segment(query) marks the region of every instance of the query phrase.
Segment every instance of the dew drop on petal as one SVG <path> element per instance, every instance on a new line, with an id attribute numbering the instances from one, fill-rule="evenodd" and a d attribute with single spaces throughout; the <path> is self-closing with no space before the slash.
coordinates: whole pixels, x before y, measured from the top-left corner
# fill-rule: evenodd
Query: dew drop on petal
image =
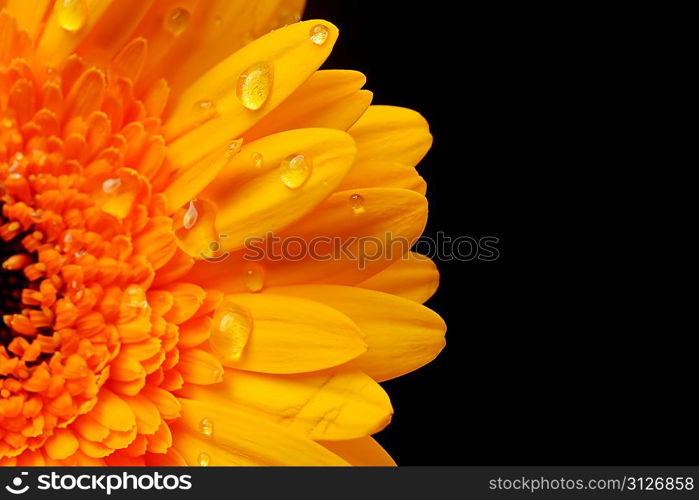
<path id="1" fill-rule="evenodd" d="M 308 159 L 303 155 L 291 155 L 283 160 L 280 166 L 280 177 L 284 185 L 291 189 L 296 189 L 302 186 L 310 176 L 312 167 Z"/>
<path id="2" fill-rule="evenodd" d="M 196 223 L 198 219 L 199 214 L 194 201 L 190 201 L 189 206 L 183 217 L 183 227 L 188 230 L 192 228 Z"/>
<path id="3" fill-rule="evenodd" d="M 198 462 L 199 466 L 205 467 L 209 465 L 210 463 L 210 457 L 207 453 L 203 452 L 198 455 L 197 460 L 197 464 Z"/>
<path id="4" fill-rule="evenodd" d="M 216 103 L 212 100 L 207 99 L 197 101 L 193 106 L 193 112 L 195 116 L 195 120 L 198 122 L 202 122 L 212 117 L 216 112 Z"/>
<path id="5" fill-rule="evenodd" d="M 239 153 L 241 149 L 243 143 L 243 139 L 238 139 L 229 143 L 227 147 L 226 146 L 226 150 L 225 154 L 226 158 L 229 158 Z"/>
<path id="6" fill-rule="evenodd" d="M 255 168 L 261 168 L 263 165 L 263 160 L 264 162 L 263 156 L 262 154 L 258 152 L 254 152 L 251 156 L 252 163 Z"/>
<path id="7" fill-rule="evenodd" d="M 236 93 L 239 100 L 244 107 L 250 110 L 258 110 L 264 105 L 268 98 L 272 87 L 273 79 L 273 69 L 269 64 L 262 62 L 254 65 L 250 67 L 240 75 L 236 89 Z"/>
<path id="8" fill-rule="evenodd" d="M 210 346 L 212 350 L 224 363 L 227 361 L 237 361 L 240 357 L 248 339 L 253 326 L 253 319 L 247 310 L 231 302 L 226 301 L 217 308 L 213 317 L 209 340 Z"/>
<path id="9" fill-rule="evenodd" d="M 55 7 L 56 11 L 56 18 L 59 25 L 67 31 L 72 32 L 79 31 L 86 23 L 88 15 L 88 8 L 85 0 L 58 0 Z"/>
<path id="10" fill-rule="evenodd" d="M 357 194 L 352 194 L 349 199 L 350 206 L 355 214 L 359 214 L 364 212 L 365 208 L 364 207 L 364 199 L 361 195 Z"/>
<path id="11" fill-rule="evenodd" d="M 312 43 L 321 46 L 325 44 L 329 36 L 330 32 L 326 25 L 319 24 L 312 27 L 309 34 L 309 37 Z"/>
<path id="12" fill-rule="evenodd" d="M 199 431 L 206 436 L 211 436 L 213 432 L 213 423 L 209 418 L 205 417 L 200 421 L 199 426 Z"/>
<path id="13" fill-rule="evenodd" d="M 187 29 L 191 15 L 189 11 L 182 7 L 175 7 L 169 11 L 165 18 L 165 27 L 168 32 L 175 36 L 179 36 Z"/>
<path id="14" fill-rule="evenodd" d="M 265 275 L 265 270 L 260 264 L 248 264 L 243 269 L 243 282 L 250 292 L 259 292 L 264 287 Z"/>
<path id="15" fill-rule="evenodd" d="M 122 299 L 123 305 L 130 308 L 137 309 L 144 309 L 148 307 L 148 304 L 145 291 L 139 286 L 135 285 L 129 287 L 126 291 Z"/>
<path id="16" fill-rule="evenodd" d="M 104 193 L 108 194 L 112 194 L 116 192 L 120 188 L 122 183 L 120 178 L 112 178 L 108 179 L 103 182 L 102 187 Z"/>

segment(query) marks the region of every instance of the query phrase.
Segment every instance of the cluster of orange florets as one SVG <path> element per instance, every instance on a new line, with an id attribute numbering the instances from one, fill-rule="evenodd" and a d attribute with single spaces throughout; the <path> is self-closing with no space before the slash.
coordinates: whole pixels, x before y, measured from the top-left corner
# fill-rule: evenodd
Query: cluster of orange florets
<path id="1" fill-rule="evenodd" d="M 136 40 L 124 49 L 111 68 L 93 68 L 74 55 L 61 68 L 43 68 L 33 63 L 26 36 L 18 31 L 9 17 L 1 13 L 5 48 L 0 54 L 0 250 L 2 254 L 2 324 L 0 328 L 0 459 L 34 456 L 36 463 L 65 460 L 76 454 L 97 459 L 108 456 L 137 457 L 148 451 L 162 454 L 172 444 L 166 420 L 177 417 L 177 401 L 168 393 L 183 386 L 183 376 L 177 371 L 178 311 L 172 309 L 172 290 L 151 295 L 148 291 L 156 279 L 164 283 L 189 263 L 177 248 L 170 217 L 165 215 L 163 196 L 156 193 L 171 175 L 158 119 L 167 99 L 167 86 L 161 81 L 135 96 L 132 71 L 145 42 Z M 121 404 L 130 404 L 144 412 L 156 410 L 155 420 L 139 416 L 119 422 L 113 415 Z M 201 296 L 199 315 L 210 312 Z"/>

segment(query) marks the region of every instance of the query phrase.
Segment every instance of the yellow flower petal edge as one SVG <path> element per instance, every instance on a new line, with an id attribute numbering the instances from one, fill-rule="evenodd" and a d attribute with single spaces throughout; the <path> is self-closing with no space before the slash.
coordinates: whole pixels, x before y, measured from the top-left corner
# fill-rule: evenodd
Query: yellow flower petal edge
<path id="1" fill-rule="evenodd" d="M 240 371 L 236 370 L 220 384 L 211 387 L 193 386 L 184 391 L 183 395 L 191 399 L 207 401 L 225 406 L 229 401 L 235 400 L 238 407 L 258 417 L 278 424 L 315 440 L 343 440 L 356 439 L 378 432 L 389 423 L 393 412 L 388 395 L 374 380 L 360 371 L 321 371 L 296 375 L 282 376 Z"/>
<path id="2" fill-rule="evenodd" d="M 321 47 L 309 41 L 309 30 L 320 21 L 305 21 L 274 31 L 249 44 L 209 71 L 185 91 L 165 121 L 164 133 L 166 137 L 172 139 L 170 150 L 177 162 L 184 164 L 202 157 L 214 146 L 223 147 L 231 140 L 238 137 L 283 101 L 318 69 L 329 54 L 338 35 L 337 28 L 328 23 L 324 23 L 328 31 L 328 39 Z M 264 82 L 257 91 L 259 99 L 265 99 L 260 108 L 252 111 L 242 104 L 236 94 L 236 87 L 239 83 L 240 76 L 257 65 L 263 65 L 269 73 L 269 80 Z M 200 102 L 211 102 L 215 110 L 214 116 L 202 124 L 198 125 Z"/>
<path id="3" fill-rule="evenodd" d="M 368 347 L 367 351 L 347 365 L 363 371 L 379 381 L 391 379 L 412 371 L 434 359 L 444 347 L 446 326 L 441 318 L 431 310 L 413 301 L 381 292 L 359 288 L 333 285 L 302 285 L 269 289 L 267 293 L 271 293 L 316 300 L 338 310 L 354 321 L 365 335 L 364 340 Z"/>
<path id="4" fill-rule="evenodd" d="M 236 408 L 224 408 L 211 403 L 182 398 L 183 414 L 175 426 L 176 432 L 180 431 L 181 440 L 175 447 L 189 465 L 233 465 L 244 466 L 267 465 L 273 466 L 290 465 L 308 465 L 339 466 L 348 465 L 347 462 L 324 447 L 305 437 L 254 417 Z M 211 435 L 201 432 L 201 424 L 203 419 L 209 419 L 212 424 Z"/>

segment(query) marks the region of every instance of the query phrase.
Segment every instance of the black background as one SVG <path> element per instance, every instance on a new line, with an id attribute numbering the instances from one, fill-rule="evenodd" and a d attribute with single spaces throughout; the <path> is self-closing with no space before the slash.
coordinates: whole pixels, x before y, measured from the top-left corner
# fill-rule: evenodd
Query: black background
<path id="1" fill-rule="evenodd" d="M 604 148 L 625 134 L 624 124 L 598 112 L 622 59 L 605 59 L 606 36 L 577 10 L 497 3 L 353 1 L 309 0 L 304 19 L 325 18 L 340 27 L 340 39 L 325 68 L 359 69 L 369 77 L 366 87 L 375 93 L 374 103 L 404 106 L 420 111 L 430 123 L 435 145 L 418 169 L 427 181 L 431 213 L 426 235 L 442 231 L 451 236 L 498 236 L 501 258 L 495 262 L 438 262 L 442 277 L 439 292 L 426 304 L 442 315 L 448 324 L 447 347 L 435 362 L 410 375 L 385 383 L 396 411 L 392 424 L 376 437 L 401 465 L 648 465 L 697 463 L 696 350 L 689 338 L 690 329 L 678 322 L 679 303 L 667 306 L 675 287 L 658 281 L 671 257 L 661 251 L 663 234 L 638 232 L 638 226 L 652 222 L 647 206 L 658 201 L 653 191 L 641 191 L 618 150 L 612 155 Z"/>

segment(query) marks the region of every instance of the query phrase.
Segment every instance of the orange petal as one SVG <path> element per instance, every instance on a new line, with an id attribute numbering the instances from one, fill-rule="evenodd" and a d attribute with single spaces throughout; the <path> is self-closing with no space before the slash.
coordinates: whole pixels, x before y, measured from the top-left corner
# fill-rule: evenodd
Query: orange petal
<path id="1" fill-rule="evenodd" d="M 193 348 L 183 350 L 180 355 L 180 359 L 177 366 L 179 371 L 187 382 L 194 384 L 206 385 L 220 383 L 223 377 L 223 368 L 218 360 L 211 354 L 201 349 Z"/>
<path id="2" fill-rule="evenodd" d="M 46 67 L 54 67 L 66 59 L 74 52 L 80 43 L 91 31 L 110 5 L 113 0 L 82 0 L 74 2 L 65 0 L 57 0 L 46 21 L 36 49 L 37 57 Z M 69 23 L 64 22 L 63 13 L 59 7 L 66 4 L 72 6 L 74 12 L 67 19 Z M 71 29 L 64 29 L 66 25 Z"/>
<path id="3" fill-rule="evenodd" d="M 123 399 L 104 387 L 100 391 L 97 403 L 89 415 L 101 424 L 111 429 L 119 431 L 128 431 L 136 426 L 135 416 L 131 408 Z"/>
<path id="4" fill-rule="evenodd" d="M 57 429 L 51 437 L 46 441 L 45 448 L 47 454 L 52 458 L 56 460 L 67 458 L 72 455 L 78 448 L 79 444 L 77 439 L 71 431 L 66 429 Z"/>

